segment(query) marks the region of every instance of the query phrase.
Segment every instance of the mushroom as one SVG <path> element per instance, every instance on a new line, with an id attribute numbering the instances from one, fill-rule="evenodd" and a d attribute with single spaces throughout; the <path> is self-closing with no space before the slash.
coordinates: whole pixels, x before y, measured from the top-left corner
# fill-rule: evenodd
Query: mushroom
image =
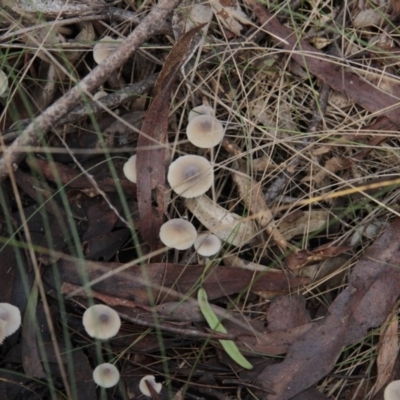
<path id="1" fill-rule="evenodd" d="M 214 175 L 212 167 L 209 161 L 203 157 L 194 155 L 185 155 L 187 156 L 182 156 L 175 160 L 169 167 L 167 179 L 172 189 L 179 195 L 185 198 L 191 198 L 200 196 L 210 189 L 214 181 Z"/>
<path id="2" fill-rule="evenodd" d="M 85 329 L 89 336 L 96 338 L 105 340 L 115 336 L 118 332 L 121 325 L 121 321 L 119 316 L 117 312 L 111 308 L 105 305 L 100 304 L 89 307 L 84 313 L 82 320 L 83 325 Z"/>
<path id="3" fill-rule="evenodd" d="M 93 100 L 98 100 L 104 97 L 108 96 L 108 93 L 104 92 L 106 91 L 101 90 L 97 92 L 93 95 Z"/>
<path id="4" fill-rule="evenodd" d="M 5 328 L 6 323 L 4 321 L 0 321 L 0 343 L 1 345 L 6 337 Z"/>
<path id="5" fill-rule="evenodd" d="M 139 385 L 139 389 L 143 395 L 150 397 L 152 397 L 152 395 L 150 391 L 147 386 L 146 382 L 152 386 L 154 390 L 158 393 L 160 393 L 162 388 L 162 384 L 160 383 L 156 383 L 155 378 L 154 376 L 150 375 L 145 375 L 140 381 Z"/>
<path id="6" fill-rule="evenodd" d="M 97 42 L 93 49 L 93 55 L 94 61 L 98 64 L 99 64 L 112 54 L 118 47 L 120 45 L 121 41 L 118 40 L 108 36 L 104 36 L 98 43 Z"/>
<path id="7" fill-rule="evenodd" d="M 194 247 L 198 254 L 202 256 L 207 257 L 212 256 L 218 253 L 221 248 L 221 241 L 218 237 L 213 234 L 205 233 L 201 233 L 203 234 L 199 234 L 195 242 L 194 243 Z"/>
<path id="8" fill-rule="evenodd" d="M 126 178 L 130 181 L 136 184 L 137 182 L 137 175 L 136 162 L 137 156 L 133 154 L 125 163 L 123 167 L 123 171 Z"/>
<path id="9" fill-rule="evenodd" d="M 195 241 L 197 237 L 197 232 L 195 228 L 192 223 L 183 219 L 176 218 L 168 221 L 161 226 L 159 236 L 162 243 L 168 247 L 173 248 L 179 250 L 185 250 L 192 246 Z"/>
<path id="10" fill-rule="evenodd" d="M 0 71 L 0 97 L 5 97 L 7 96 L 8 86 L 8 78 L 6 74 L 1 70 Z"/>
<path id="11" fill-rule="evenodd" d="M 115 386 L 118 382 L 120 378 L 120 374 L 117 368 L 113 364 L 107 363 L 102 363 L 95 368 L 93 372 L 93 379 L 96 384 L 104 388 L 109 388 Z"/>
<path id="12" fill-rule="evenodd" d="M 400 399 L 400 380 L 397 380 L 393 381 L 387 385 L 384 391 L 384 400 L 396 400 Z"/>
<path id="13" fill-rule="evenodd" d="M 104 36 L 93 48 L 93 56 L 94 60 L 98 65 L 102 62 L 112 54 L 118 47 L 122 41 L 108 36 Z M 122 78 L 119 78 L 115 71 L 107 80 L 108 84 L 113 88 L 118 88 L 125 87 L 125 83 L 124 83 Z"/>
<path id="14" fill-rule="evenodd" d="M 222 140 L 224 136 L 224 129 L 220 121 L 219 121 L 214 117 L 210 115 L 201 115 L 192 119 L 187 126 L 186 131 L 187 136 L 190 142 L 194 145 L 200 148 L 211 148 L 219 144 Z"/>
<path id="15" fill-rule="evenodd" d="M 8 303 L 0 303 L 0 322 L 4 323 L 4 328 L 5 338 L 11 335 L 18 330 L 21 324 L 21 313 L 18 307 Z"/>
<path id="16" fill-rule="evenodd" d="M 188 118 L 189 123 L 194 119 L 200 116 L 201 115 L 207 115 L 214 116 L 214 110 L 209 106 L 205 104 L 193 108 L 189 113 Z"/>

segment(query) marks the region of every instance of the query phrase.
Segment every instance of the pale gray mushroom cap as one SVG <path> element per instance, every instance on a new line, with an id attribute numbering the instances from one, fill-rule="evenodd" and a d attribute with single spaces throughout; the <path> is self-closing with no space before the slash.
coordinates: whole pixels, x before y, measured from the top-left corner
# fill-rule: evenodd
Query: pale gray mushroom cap
<path id="1" fill-rule="evenodd" d="M 4 322 L 4 326 L 5 338 L 11 335 L 18 330 L 21 324 L 21 313 L 18 307 L 8 303 L 0 303 L 0 321 Z"/>
<path id="2" fill-rule="evenodd" d="M 168 221 L 161 226 L 159 235 L 160 239 L 165 246 L 179 250 L 185 250 L 192 246 L 195 241 L 197 237 L 197 232 L 195 228 L 192 223 L 183 219 L 176 218 Z"/>
<path id="3" fill-rule="evenodd" d="M 82 320 L 83 325 L 85 329 L 89 336 L 100 339 L 105 340 L 115 336 L 118 332 L 121 326 L 121 321 L 119 316 L 117 312 L 111 308 L 105 305 L 100 304 L 89 307 L 84 313 Z"/>
<path id="4" fill-rule="evenodd" d="M 215 117 L 208 115 L 200 115 L 192 120 L 187 126 L 186 131 L 187 136 L 190 142 L 197 147 L 202 148 L 211 148 L 219 144 L 222 140 L 224 136 L 224 129 L 220 121 L 218 121 Z"/>
<path id="5" fill-rule="evenodd" d="M 93 374 L 93 379 L 96 384 L 100 386 L 105 388 L 109 388 L 115 386 L 118 382 L 120 378 L 120 374 L 117 368 L 113 365 L 109 363 L 104 363 L 99 365 L 94 369 Z"/>
<path id="6" fill-rule="evenodd" d="M 194 119 L 202 115 L 207 115 L 214 116 L 214 110 L 210 106 L 206 105 L 203 104 L 194 108 L 189 112 L 188 119 L 189 123 Z"/>
<path id="7" fill-rule="evenodd" d="M 399 400 L 400 398 L 400 380 L 397 380 L 393 381 L 387 385 L 384 391 L 384 400 Z"/>
<path id="8" fill-rule="evenodd" d="M 148 375 L 143 377 L 140 381 L 139 385 L 139 389 L 143 395 L 150 397 L 151 397 L 151 394 L 147 386 L 145 381 L 147 381 L 154 389 L 157 393 L 160 393 L 162 388 L 162 384 L 160 383 L 156 383 L 155 378 L 153 375 Z"/>
<path id="9" fill-rule="evenodd" d="M 188 155 L 177 158 L 169 167 L 167 179 L 173 191 L 185 198 L 191 198 L 200 196 L 210 189 L 214 181 L 214 174 L 213 169 L 209 161 L 203 157 L 194 155 Z"/>
<path id="10" fill-rule="evenodd" d="M 0 71 L 0 97 L 4 97 L 7 93 L 8 87 L 8 78 L 6 74 L 1 70 Z"/>
<path id="11" fill-rule="evenodd" d="M 5 326 L 6 326 L 6 322 L 2 321 L 0 321 L 0 345 L 1 345 L 6 337 Z"/>
<path id="12" fill-rule="evenodd" d="M 132 155 L 124 165 L 123 168 L 123 172 L 126 178 L 130 181 L 136 184 L 137 182 L 137 170 L 136 166 L 137 162 L 137 155 Z"/>
<path id="13" fill-rule="evenodd" d="M 93 51 L 93 55 L 94 61 L 98 64 L 99 64 L 113 53 L 118 47 L 121 42 L 121 41 L 108 36 L 105 36 L 94 46 Z"/>
<path id="14" fill-rule="evenodd" d="M 199 234 L 194 244 L 194 247 L 198 254 L 205 257 L 209 257 L 214 255 L 220 251 L 221 247 L 221 241 L 218 237 L 213 234 L 207 233 Z"/>

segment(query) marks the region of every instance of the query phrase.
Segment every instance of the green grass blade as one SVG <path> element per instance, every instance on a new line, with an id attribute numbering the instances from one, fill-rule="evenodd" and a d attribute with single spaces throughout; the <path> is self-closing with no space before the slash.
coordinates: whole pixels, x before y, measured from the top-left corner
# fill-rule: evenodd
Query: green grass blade
<path id="1" fill-rule="evenodd" d="M 199 307 L 204 317 L 211 328 L 217 332 L 223 333 L 227 333 L 227 331 L 224 327 L 219 319 L 212 309 L 208 301 L 206 291 L 201 287 L 198 292 L 198 301 Z M 234 341 L 230 340 L 219 340 L 219 341 L 226 352 L 237 364 L 246 369 L 252 369 L 253 367 L 248 361 L 241 353 Z"/>

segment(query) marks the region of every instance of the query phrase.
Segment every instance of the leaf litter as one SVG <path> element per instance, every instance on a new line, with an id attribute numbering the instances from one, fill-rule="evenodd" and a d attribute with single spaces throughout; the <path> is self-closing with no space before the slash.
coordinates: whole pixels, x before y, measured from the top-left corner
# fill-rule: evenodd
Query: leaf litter
<path id="1" fill-rule="evenodd" d="M 157 382 L 170 382 L 151 398 L 197 398 L 334 399 L 354 398 L 377 399 L 393 377 L 398 363 L 398 301 L 400 282 L 396 238 L 399 234 L 397 174 L 399 166 L 397 130 L 399 122 L 398 46 L 392 25 L 398 13 L 396 2 L 378 7 L 359 1 L 349 8 L 318 3 L 269 5 L 247 1 L 176 2 L 165 0 L 142 4 L 87 4 L 33 1 L 1 2 L 0 24 L 8 29 L 0 39 L 0 45 L 10 45 L 0 69 L 6 71 L 11 89 L 0 102 L 3 157 L 0 163 L 2 219 L 0 301 L 16 304 L 24 314 L 22 329 L 2 344 L 1 397 L 22 399 L 32 390 L 40 397 L 97 398 L 100 394 L 92 379 L 92 371 L 99 361 L 116 362 L 125 384 L 109 391 L 109 399 L 138 397 L 138 384 L 143 375 L 156 375 Z M 216 179 L 209 194 L 186 200 L 173 196 L 165 178 L 170 161 L 184 154 L 200 154 L 212 163 Z M 213 233 L 223 241 L 223 251 L 210 258 L 199 257 L 193 249 L 180 252 L 162 247 L 157 234 L 163 221 L 179 216 L 192 221 L 199 233 Z M 202 103 L 209 105 L 226 130 L 223 144 L 207 150 L 195 149 L 184 134 L 189 111 Z M 93 301 L 115 307 L 124 322 L 120 333 L 106 344 L 96 344 L 84 332 L 80 315 Z M 96 68 L 91 54 L 94 44 L 107 35 L 119 40 L 132 32 L 134 43 L 147 42 L 128 59 L 121 51 Z M 135 185 L 122 176 L 124 160 L 137 153 L 138 181 Z M 107 94 L 101 101 L 70 88 L 83 79 L 91 92 L 101 89 Z M 31 107 L 21 107 L 25 93 L 30 93 Z M 21 15 L 20 25 L 13 24 L 13 13 Z M 37 116 L 35 129 L 25 126 Z M 16 380 L 13 371 L 24 371 Z M 18 57 L 22 49 L 25 62 Z"/>

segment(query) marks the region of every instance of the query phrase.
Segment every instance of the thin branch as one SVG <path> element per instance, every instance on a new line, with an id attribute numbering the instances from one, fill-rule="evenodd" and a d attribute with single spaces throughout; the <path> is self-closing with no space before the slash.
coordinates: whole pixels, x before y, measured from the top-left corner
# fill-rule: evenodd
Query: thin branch
<path id="1" fill-rule="evenodd" d="M 158 30 L 169 13 L 178 6 L 180 0 L 162 0 L 157 6 L 153 7 L 150 12 L 130 35 L 124 41 L 114 53 L 99 65 L 72 89 L 48 108 L 28 126 L 20 136 L 4 151 L 3 156 L 0 160 L 0 181 L 4 180 L 8 175 L 14 166 L 20 162 L 23 158 L 24 154 L 21 148 L 38 144 L 40 137 L 45 133 L 71 110 L 82 100 L 82 96 L 92 92 L 103 83 L 107 80 L 110 75 L 117 69 L 122 66 L 148 37 Z"/>

